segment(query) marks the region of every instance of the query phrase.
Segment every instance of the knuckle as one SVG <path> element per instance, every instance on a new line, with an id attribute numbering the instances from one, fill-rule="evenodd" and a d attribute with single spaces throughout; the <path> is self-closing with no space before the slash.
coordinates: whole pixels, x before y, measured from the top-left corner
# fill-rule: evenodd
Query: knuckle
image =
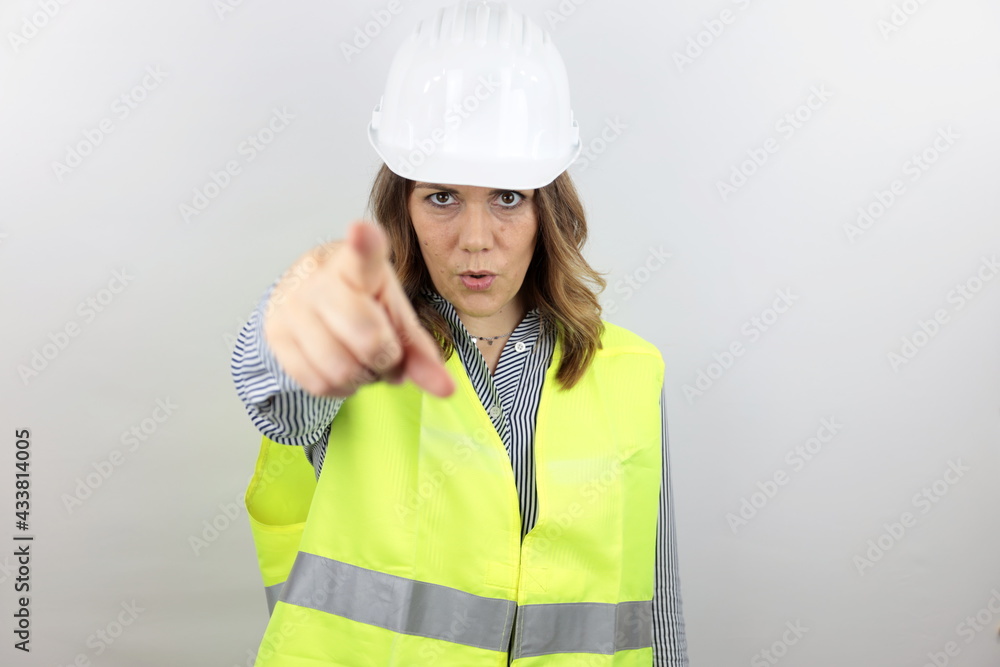
<path id="1" fill-rule="evenodd" d="M 354 376 L 354 380 L 358 386 L 360 386 L 374 382 L 378 379 L 378 374 L 367 366 L 359 366 Z"/>
<path id="2" fill-rule="evenodd" d="M 376 372 L 382 372 L 388 369 L 392 364 L 391 359 L 384 352 L 379 352 L 374 356 L 370 365 Z"/>
<path id="3" fill-rule="evenodd" d="M 357 363 L 351 363 L 338 368 L 336 380 L 334 383 L 338 390 L 346 390 L 352 393 L 362 386 L 373 381 L 375 377 L 369 370 Z"/>
<path id="4" fill-rule="evenodd" d="M 385 370 L 397 364 L 401 358 L 401 349 L 394 339 L 390 341 L 380 343 L 376 352 L 373 358 L 373 366 L 378 370 Z"/>

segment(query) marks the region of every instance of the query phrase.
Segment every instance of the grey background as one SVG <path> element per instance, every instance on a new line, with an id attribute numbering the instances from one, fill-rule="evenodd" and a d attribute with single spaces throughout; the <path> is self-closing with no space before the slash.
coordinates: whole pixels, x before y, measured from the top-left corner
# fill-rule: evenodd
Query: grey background
<path id="1" fill-rule="evenodd" d="M 1000 7 L 986 0 L 939 2 L 589 2 L 517 4 L 551 31 L 569 72 L 574 109 L 593 159 L 572 167 L 592 224 L 587 258 L 607 276 L 606 317 L 654 342 L 665 355 L 677 533 L 690 656 L 693 665 L 769 665 L 761 650 L 773 650 L 783 665 L 920 666 L 954 642 L 947 664 L 978 667 L 997 662 L 1000 589 L 997 556 L 1000 280 L 988 281 L 960 310 L 948 294 L 1000 253 L 996 183 Z M 395 47 L 436 2 L 411 2 L 349 63 L 339 47 L 388 2 L 244 2 L 225 12 L 212 1 L 67 3 L 20 46 L 10 40 L 46 2 L 0 3 L 0 304 L 4 317 L 0 386 L 6 542 L 13 533 L 14 430 L 31 429 L 32 653 L 12 650 L 13 556 L 0 556 L 3 664 L 69 665 L 81 655 L 95 665 L 248 665 L 266 623 L 266 607 L 241 499 L 260 442 L 231 385 L 228 362 L 235 335 L 270 282 L 309 246 L 338 237 L 361 214 L 378 161 L 364 134 Z M 190 223 L 178 212 L 225 162 L 236 159 L 243 171 Z M 852 244 L 843 229 L 896 178 L 906 187 L 886 213 Z M 296 117 L 251 163 L 238 152 L 241 142 L 265 126 L 276 106 Z M 724 202 L 716 186 L 771 137 L 779 148 Z M 52 166 L 106 117 L 114 129 L 62 180 Z M 949 318 L 909 362 L 894 369 L 888 357 L 941 308 Z M 903 167 L 949 126 L 959 138 L 916 182 Z M 798 471 L 785 455 L 815 435 L 825 417 L 843 424 L 835 437 Z M 871 568 L 855 563 L 905 511 L 917 521 Z M 57 331 L 74 322 L 80 329 L 36 377 L 18 374 Z M 733 530 L 727 518 L 781 470 L 789 477 L 745 524 Z M 143 80 L 147 67 L 158 67 L 167 75 L 125 119 L 111 105 Z M 957 460 L 969 470 L 923 513 L 913 499 Z M 807 101 L 814 86 L 832 95 L 789 138 L 775 124 Z M 123 269 L 134 278 L 89 321 L 78 308 Z M 781 289 L 796 299 L 755 341 L 742 328 L 770 306 Z M 158 400 L 176 403 L 174 412 L 133 449 L 121 437 L 153 416 Z M 65 499 L 117 450 L 121 461 L 78 505 Z M 96 639 L 132 603 L 142 610 L 110 645 Z M 878 25 L 904 4 L 918 11 L 887 35 Z M 726 370 L 709 367 L 735 341 L 745 347 Z M 718 376 L 702 395 L 684 394 L 702 370 Z M 674 61 L 700 35 L 705 47 L 687 66 Z M 652 247 L 672 255 L 658 271 L 645 270 Z M 787 622 L 809 628 L 792 646 L 783 642 Z M 717 37 L 705 26 L 726 9 L 729 22 Z M 626 125 L 609 143 L 598 139 L 609 122 Z M 985 628 L 962 632 L 966 618 L 979 613 Z"/>

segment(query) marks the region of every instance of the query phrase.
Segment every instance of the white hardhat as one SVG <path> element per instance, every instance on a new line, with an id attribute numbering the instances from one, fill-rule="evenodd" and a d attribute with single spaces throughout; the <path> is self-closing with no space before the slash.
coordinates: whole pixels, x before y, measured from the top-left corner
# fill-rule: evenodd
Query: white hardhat
<path id="1" fill-rule="evenodd" d="M 440 10 L 433 18 L 421 21 L 397 52 L 390 68 L 384 94 L 373 113 L 368 135 L 375 150 L 393 172 L 406 178 L 427 182 L 515 189 L 533 189 L 547 185 L 572 164 L 582 148 L 578 126 L 571 111 L 568 81 L 563 61 L 546 31 L 504 2 L 464 0 Z"/>

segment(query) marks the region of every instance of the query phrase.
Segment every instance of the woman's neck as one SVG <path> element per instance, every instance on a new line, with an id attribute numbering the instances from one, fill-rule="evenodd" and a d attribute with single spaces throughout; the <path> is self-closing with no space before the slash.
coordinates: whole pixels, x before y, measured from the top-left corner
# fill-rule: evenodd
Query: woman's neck
<path id="1" fill-rule="evenodd" d="M 520 294 L 491 315 L 479 317 L 465 313 L 456 309 L 456 313 L 470 335 L 477 337 L 491 338 L 497 336 L 502 336 L 512 333 L 522 321 L 527 313 L 527 309 Z"/>

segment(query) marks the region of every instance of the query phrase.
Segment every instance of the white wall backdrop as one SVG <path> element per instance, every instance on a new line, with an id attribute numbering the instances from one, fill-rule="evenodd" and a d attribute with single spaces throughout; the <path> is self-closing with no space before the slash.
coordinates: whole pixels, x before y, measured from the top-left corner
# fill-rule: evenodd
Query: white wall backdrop
<path id="1" fill-rule="evenodd" d="M 689 652 L 693 666 L 986 667 L 1000 661 L 1000 384 L 1000 201 L 997 196 L 1000 101 L 1000 6 L 989 0 L 621 2 L 567 0 L 517 4 L 552 32 L 570 74 L 574 108 L 590 153 L 572 168 L 591 218 L 588 258 L 607 275 L 606 317 L 657 344 L 666 359 L 673 482 Z M 260 443 L 229 378 L 233 338 L 269 283 L 308 247 L 339 236 L 361 214 L 378 161 L 364 133 L 396 46 L 437 1 L 372 0 L 348 3 L 185 0 L 162 2 L 21 0 L 0 3 L 0 240 L 3 533 L 0 573 L 4 665 L 250 665 L 266 621 L 266 607 L 241 499 Z M 14 649 L 17 564 L 14 535 L 31 535 L 30 655 Z M 30 431 L 30 518 L 27 532 L 15 526 L 16 431 Z M 342 48 L 368 26 L 375 35 L 352 54 Z"/>

